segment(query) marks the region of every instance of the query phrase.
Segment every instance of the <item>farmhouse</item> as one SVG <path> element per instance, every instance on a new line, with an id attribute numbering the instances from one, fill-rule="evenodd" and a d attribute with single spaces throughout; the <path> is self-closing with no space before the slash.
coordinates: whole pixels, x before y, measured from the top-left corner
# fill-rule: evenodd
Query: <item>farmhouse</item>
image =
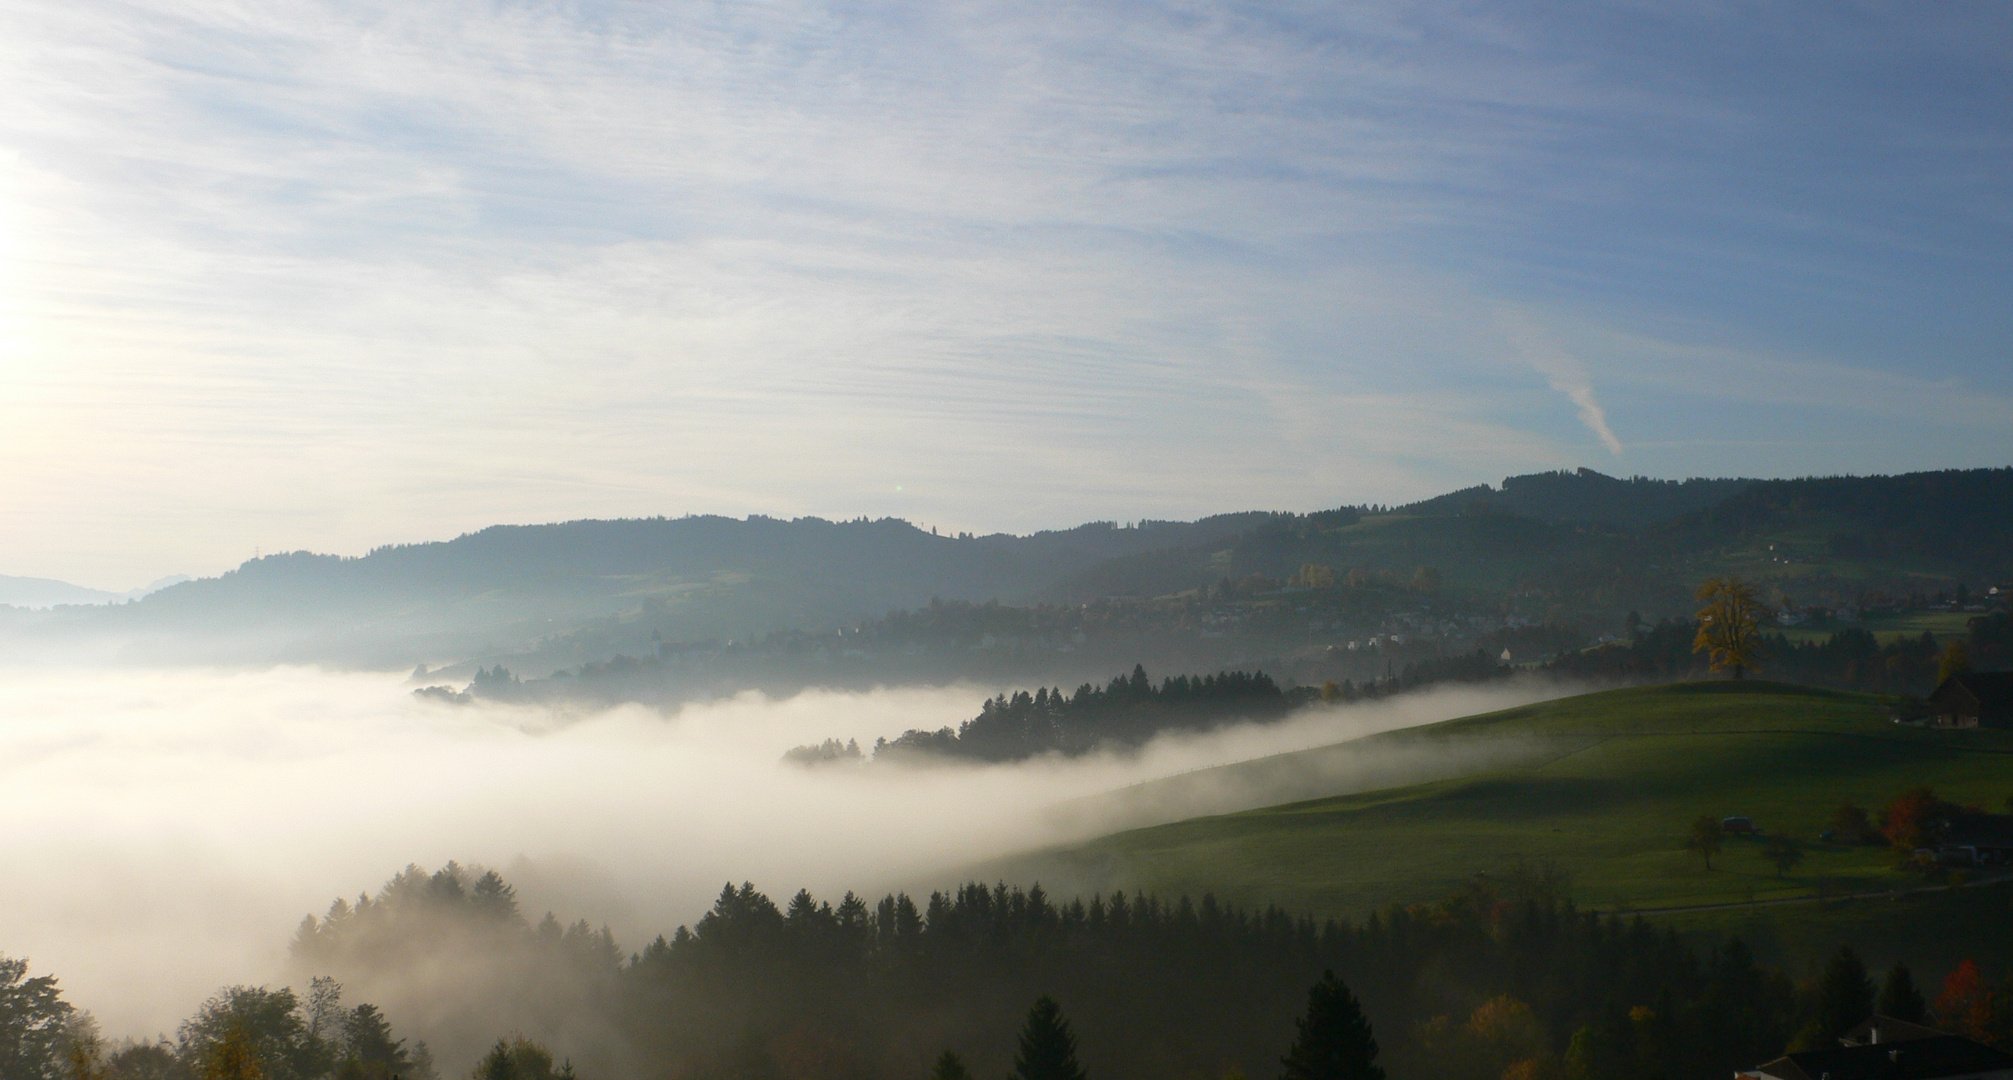
<path id="1" fill-rule="evenodd" d="M 1793 1053 L 1735 1074 L 1735 1080 L 2013 1080 L 2013 1054 L 1964 1038 L 1877 1015 L 1847 1033 L 1836 1047 Z"/>
<path id="2" fill-rule="evenodd" d="M 1937 838 L 1937 857 L 1939 862 L 1977 866 L 2013 863 L 2013 815 L 1967 813 L 1954 816 L 1943 826 Z"/>
<path id="3" fill-rule="evenodd" d="M 1928 711 L 1936 726 L 1960 728 L 2013 726 L 2013 672 L 1965 672 L 1948 676 L 1928 698 Z"/>

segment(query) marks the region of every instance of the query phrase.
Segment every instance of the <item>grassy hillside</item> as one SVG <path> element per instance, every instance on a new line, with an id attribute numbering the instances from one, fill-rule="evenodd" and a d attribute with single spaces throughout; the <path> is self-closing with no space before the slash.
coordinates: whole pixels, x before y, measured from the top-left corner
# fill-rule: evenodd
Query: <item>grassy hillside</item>
<path id="1" fill-rule="evenodd" d="M 2013 791 L 2013 732 L 1932 732 L 1895 726 L 1871 697 L 1759 682 L 1717 682 L 1616 690 L 1579 696 L 1367 739 L 1352 745 L 1373 756 L 1399 748 L 1481 765 L 1451 778 L 1140 829 L 1022 859 L 1001 870 L 1066 885 L 1214 894 L 1234 901 L 1357 916 L 1385 904 L 1438 899 L 1479 873 L 1501 874 L 1519 859 L 1554 860 L 1575 877 L 1575 896 L 1583 906 L 1640 910 L 1898 887 L 1916 883 L 1884 849 L 1820 844 L 1815 838 L 1843 799 L 1877 810 L 1905 788 L 1926 783 L 1949 799 L 1999 808 Z M 1761 838 L 1730 838 L 1711 873 L 1683 847 L 1689 823 L 1700 815 L 1750 815 L 1764 831 L 1785 833 L 1805 844 L 1806 862 L 1781 879 L 1760 857 Z M 1290 758 L 1233 768 L 1289 772 Z M 1203 774 L 1163 782 L 1201 786 L 1222 780 Z M 1306 753 L 1332 757 L 1346 751 L 1328 748 Z"/>

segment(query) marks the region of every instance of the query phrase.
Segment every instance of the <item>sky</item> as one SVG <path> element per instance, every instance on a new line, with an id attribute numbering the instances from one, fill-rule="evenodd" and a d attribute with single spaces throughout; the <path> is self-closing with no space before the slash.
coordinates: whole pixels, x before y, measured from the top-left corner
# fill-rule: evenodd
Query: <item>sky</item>
<path id="1" fill-rule="evenodd" d="M 271 550 L 361 551 L 509 522 L 693 513 L 900 517 L 946 529 L 1023 532 L 1084 522 L 1405 501 L 1518 473 L 1585 466 L 1615 475 L 1806 475 L 2005 465 L 2013 458 L 2013 8 L 2002 4 L 1157 3 L 370 3 L 0 0 L 0 571 L 123 590 L 169 573 L 212 574 Z"/>

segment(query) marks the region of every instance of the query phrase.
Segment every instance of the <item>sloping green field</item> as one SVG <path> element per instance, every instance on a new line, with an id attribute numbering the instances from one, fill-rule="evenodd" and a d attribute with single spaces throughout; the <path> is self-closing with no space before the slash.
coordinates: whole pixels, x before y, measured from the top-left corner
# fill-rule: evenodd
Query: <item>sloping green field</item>
<path id="1" fill-rule="evenodd" d="M 1139 829 L 1015 859 L 986 872 L 1080 888 L 1209 893 L 1234 902 L 1357 917 L 1390 903 L 1433 900 L 1461 887 L 1476 873 L 1502 874 L 1521 860 L 1552 860 L 1573 875 L 1575 899 L 1585 908 L 1646 910 L 1920 885 L 1885 849 L 1822 844 L 1816 838 L 1842 800 L 1876 811 L 1908 787 L 1926 784 L 1951 800 L 2001 809 L 2013 791 L 2013 732 L 1939 732 L 1896 726 L 1875 697 L 1760 682 L 1713 682 L 1605 691 L 1358 740 L 1366 754 L 1398 747 L 1492 763 L 1453 778 Z M 1804 845 L 1805 862 L 1781 878 L 1761 857 L 1762 838 L 1730 838 L 1711 871 L 1683 846 L 1690 824 L 1697 816 L 1749 815 L 1765 833 L 1784 833 Z M 1494 752 L 1506 744 L 1521 748 L 1515 756 Z"/>

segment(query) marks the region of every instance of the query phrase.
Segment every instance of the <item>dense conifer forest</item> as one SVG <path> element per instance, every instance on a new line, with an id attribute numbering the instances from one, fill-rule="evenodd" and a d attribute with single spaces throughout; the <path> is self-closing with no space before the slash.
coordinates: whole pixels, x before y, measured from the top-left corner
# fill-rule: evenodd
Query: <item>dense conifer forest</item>
<path id="1" fill-rule="evenodd" d="M 303 921 L 291 952 L 307 994 L 233 987 L 212 1000 L 172 1044 L 102 1048 L 106 1080 L 198 1077 L 211 1039 L 244 1026 L 274 1080 L 310 1080 L 357 1058 L 346 1076 L 372 1077 L 365 1056 L 404 1076 L 423 1076 L 424 1059 L 543 1062 L 541 1076 L 734 1078 L 921 1077 L 948 1052 L 974 1075 L 1000 1075 L 1013 1061 L 1031 1003 L 1051 997 L 1072 1026 L 1076 1053 L 1089 1077 L 1275 1075 L 1308 1014 L 1311 992 L 1331 970 L 1362 1008 L 1392 1079 L 1554 1077 L 1594 1080 L 1715 1080 L 1785 1049 L 1823 1044 L 1880 1004 L 1998 1043 L 2013 1036 L 2012 981 L 2000 987 L 1973 965 L 1930 976 L 1920 991 L 1907 968 L 1869 973 L 1848 947 L 1817 972 L 1781 972 L 1758 965 L 1738 939 L 1690 944 L 1639 919 L 1579 911 L 1563 895 L 1571 884 L 1551 867 L 1516 864 L 1434 903 L 1391 908 L 1354 923 L 1225 906 L 1212 899 L 1111 894 L 1061 900 L 1039 889 L 972 883 L 919 900 L 903 894 L 822 902 L 802 890 L 781 905 L 751 885 L 727 886 L 701 919 L 626 956 L 606 931 L 521 916 L 511 887 L 494 873 L 404 871 L 377 894 Z M 48 1034 L 37 1053 L 61 1056 L 63 1009 L 53 979 L 36 984 L 15 979 L 0 995 L 0 1016 L 19 1055 L 21 1018 L 39 1009 Z M 443 1044 L 433 1052 L 395 1038 L 388 1023 L 421 1016 Z M 341 986 L 383 989 L 386 1008 L 342 1006 Z M 56 1066 L 11 1078 L 67 1075 Z"/>
<path id="2" fill-rule="evenodd" d="M 1047 688 L 998 696 L 985 702 L 979 714 L 954 731 L 947 727 L 934 732 L 912 730 L 876 746 L 876 756 L 965 758 L 990 762 L 1012 761 L 1052 752 L 1075 756 L 1102 747 L 1136 746 L 1165 731 L 1206 729 L 1237 720 L 1258 721 L 1281 718 L 1294 702 L 1265 673 L 1224 672 L 1213 675 L 1169 677 L 1156 686 L 1141 665 L 1130 676 L 1113 678 L 1104 688 L 1082 683 L 1073 694 Z"/>

